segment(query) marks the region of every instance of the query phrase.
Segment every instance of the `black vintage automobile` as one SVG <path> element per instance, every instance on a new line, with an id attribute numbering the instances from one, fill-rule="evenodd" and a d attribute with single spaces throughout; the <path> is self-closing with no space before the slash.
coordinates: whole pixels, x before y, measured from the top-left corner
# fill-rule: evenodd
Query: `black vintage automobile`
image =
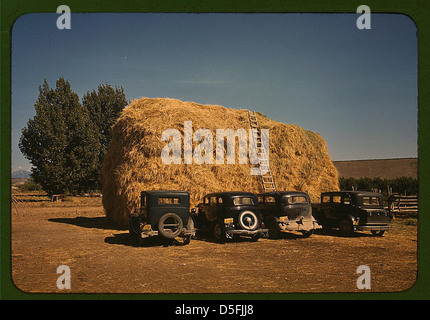
<path id="1" fill-rule="evenodd" d="M 321 227 L 312 215 L 312 209 L 310 197 L 307 193 L 296 191 L 279 191 L 273 192 L 262 193 L 258 195 L 260 211 L 263 217 L 264 222 L 269 231 L 269 237 L 273 239 L 279 238 L 282 232 L 295 231 L 299 231 L 306 237 L 311 236 L 315 229 L 320 229 Z"/>
<path id="2" fill-rule="evenodd" d="M 378 193 L 363 191 L 339 191 L 337 192 L 329 192 L 321 193 L 321 203 L 314 206 L 313 215 L 324 228 L 339 228 L 341 236 L 349 236 L 353 235 L 355 231 L 369 231 L 376 236 L 382 236 L 384 232 L 392 228 L 391 224 L 393 217 L 391 213 L 383 208 L 383 196 Z"/>
<path id="3" fill-rule="evenodd" d="M 154 236 L 160 236 L 167 239 L 172 239 L 179 237 L 183 237 L 183 244 L 189 244 L 192 237 L 195 233 L 193 221 L 190 215 L 190 196 L 189 192 L 183 191 L 161 190 L 154 191 L 145 191 L 141 192 L 140 203 L 140 209 L 129 214 L 129 230 L 131 237 L 141 245 L 142 239 Z"/>
<path id="4" fill-rule="evenodd" d="M 195 227 L 199 231 L 210 231 L 218 242 L 223 242 L 227 239 L 232 239 L 237 236 L 248 236 L 253 240 L 258 240 L 261 234 L 269 231 L 263 228 L 262 221 L 259 211 L 258 204 L 258 199 L 255 194 L 246 192 L 220 192 L 218 193 L 211 193 L 204 196 L 203 202 L 198 205 L 198 211 L 194 216 Z"/>

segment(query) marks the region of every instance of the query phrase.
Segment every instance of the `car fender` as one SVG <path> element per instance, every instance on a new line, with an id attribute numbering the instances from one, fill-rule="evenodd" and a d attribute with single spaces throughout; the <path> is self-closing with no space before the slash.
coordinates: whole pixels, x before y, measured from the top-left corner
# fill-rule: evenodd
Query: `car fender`
<path id="1" fill-rule="evenodd" d="M 339 224 L 341 220 L 345 220 L 345 219 L 349 221 L 354 225 L 354 223 L 356 220 L 356 219 L 353 215 L 349 214 L 347 214 L 343 216 L 341 217 L 343 218 L 339 219 Z"/>

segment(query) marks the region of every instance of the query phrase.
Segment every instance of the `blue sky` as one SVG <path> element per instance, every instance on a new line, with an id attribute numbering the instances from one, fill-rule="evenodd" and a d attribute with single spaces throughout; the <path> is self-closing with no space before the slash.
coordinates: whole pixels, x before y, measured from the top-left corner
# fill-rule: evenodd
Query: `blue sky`
<path id="1" fill-rule="evenodd" d="M 238 109 L 244 108 L 264 112 L 269 118 L 317 132 L 326 140 L 329 152 L 333 160 L 376 159 L 417 156 L 417 41 L 415 24 L 408 16 L 393 14 L 371 14 L 371 30 L 359 30 L 356 26 L 357 14 L 93 14 L 71 14 L 71 30 L 58 30 L 55 23 L 60 14 L 38 13 L 21 16 L 14 25 L 12 36 L 12 170 L 32 167 L 19 151 L 18 144 L 22 129 L 35 114 L 34 105 L 38 95 L 38 87 L 45 77 L 52 87 L 60 76 L 68 79 L 73 90 L 82 98 L 84 93 L 104 83 L 124 88 L 127 99 L 143 97 L 168 97 L 205 104 L 215 104 Z"/>

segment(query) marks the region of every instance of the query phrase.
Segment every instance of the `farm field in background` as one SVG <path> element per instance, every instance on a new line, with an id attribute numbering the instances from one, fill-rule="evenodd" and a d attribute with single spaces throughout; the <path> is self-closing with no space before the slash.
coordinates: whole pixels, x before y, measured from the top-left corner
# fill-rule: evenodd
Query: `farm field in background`
<path id="1" fill-rule="evenodd" d="M 173 245 L 168 246 L 155 242 L 145 247 L 136 247 L 131 243 L 127 230 L 121 230 L 107 223 L 100 197 L 66 197 L 63 202 L 51 202 L 47 201 L 19 203 L 12 204 L 12 255 L 11 273 L 13 282 L 18 289 L 25 292 L 46 293 L 242 293 L 358 292 L 356 281 L 359 276 L 356 272 L 359 265 L 368 265 L 371 271 L 371 289 L 366 292 L 395 292 L 407 290 L 414 285 L 417 274 L 417 219 L 396 219 L 392 230 L 382 237 L 374 237 L 367 233 L 358 232 L 353 238 L 342 238 L 334 231 L 318 231 L 309 238 L 304 238 L 299 234 L 290 234 L 279 240 L 261 239 L 257 242 L 240 241 L 218 244 L 209 239 L 193 239 L 188 246 Z M 68 265 L 71 271 L 71 290 L 59 290 L 56 285 L 58 275 L 56 271 L 59 265 Z"/>

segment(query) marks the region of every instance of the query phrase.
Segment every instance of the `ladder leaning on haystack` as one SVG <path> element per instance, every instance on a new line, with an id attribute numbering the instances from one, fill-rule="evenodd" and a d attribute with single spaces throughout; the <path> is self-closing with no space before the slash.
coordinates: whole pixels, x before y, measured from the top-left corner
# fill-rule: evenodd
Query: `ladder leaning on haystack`
<path id="1" fill-rule="evenodd" d="M 261 129 L 258 123 L 256 112 L 248 110 L 248 116 L 252 134 L 252 138 L 254 143 L 255 149 L 257 154 L 261 180 L 264 192 L 269 192 L 276 191 L 276 189 L 273 178 L 270 168 L 269 163 L 269 159 L 264 145 L 262 141 Z"/>

